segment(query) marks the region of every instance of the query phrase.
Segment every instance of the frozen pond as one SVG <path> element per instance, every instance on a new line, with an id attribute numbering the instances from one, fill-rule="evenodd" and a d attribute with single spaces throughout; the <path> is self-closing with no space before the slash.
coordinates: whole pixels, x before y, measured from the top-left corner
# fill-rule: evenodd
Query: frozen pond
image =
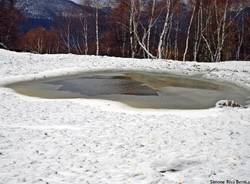
<path id="1" fill-rule="evenodd" d="M 99 99 L 118 101 L 133 107 L 140 108 L 169 109 L 204 109 L 214 107 L 217 101 L 227 99 L 234 100 L 244 105 L 246 104 L 247 99 L 250 95 L 249 91 L 245 89 L 232 84 L 216 81 L 206 80 L 199 77 L 189 77 L 163 73 L 124 71 L 126 72 L 99 71 L 101 72 L 89 72 L 73 76 L 65 76 L 54 78 L 25 82 L 16 83 L 8 86 L 19 93 L 30 96 L 53 99 L 57 98 L 76 98 Z"/>

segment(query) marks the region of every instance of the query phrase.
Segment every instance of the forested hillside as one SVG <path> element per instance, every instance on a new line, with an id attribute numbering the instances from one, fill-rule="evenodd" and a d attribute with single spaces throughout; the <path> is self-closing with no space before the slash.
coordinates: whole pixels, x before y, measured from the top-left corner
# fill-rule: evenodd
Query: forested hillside
<path id="1" fill-rule="evenodd" d="M 138 0 L 122 0 L 112 1 L 112 6 L 108 7 L 105 6 L 97 0 L 93 1 L 83 1 L 82 5 L 78 5 L 70 1 L 66 0 L 40 1 L 40 4 L 35 1 L 18 1 L 17 3 L 13 0 L 0 0 L 0 41 L 4 46 L 14 50 L 27 51 L 38 53 L 64 53 L 87 54 L 117 56 L 121 57 L 154 58 L 172 59 L 184 61 L 191 60 L 203 62 L 217 62 L 227 60 L 250 60 L 250 9 L 248 0 L 241 0 L 237 1 L 229 0 L 189 0 L 185 3 L 181 0 L 150 0 L 146 1 Z"/>

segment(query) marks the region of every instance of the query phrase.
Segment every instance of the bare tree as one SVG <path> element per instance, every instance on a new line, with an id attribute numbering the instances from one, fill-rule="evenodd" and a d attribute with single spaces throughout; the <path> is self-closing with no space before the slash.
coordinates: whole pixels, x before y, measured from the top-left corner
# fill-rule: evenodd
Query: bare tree
<path id="1" fill-rule="evenodd" d="M 67 17 L 62 16 L 58 17 L 59 20 L 60 18 L 63 23 L 63 26 L 58 27 L 58 28 L 60 31 L 60 37 L 62 41 L 62 42 L 66 48 L 68 54 L 69 53 L 70 53 L 72 49 L 71 42 L 72 30 L 73 26 L 72 25 L 72 21 L 71 17 Z"/>
<path id="2" fill-rule="evenodd" d="M 237 33 L 238 40 L 236 54 L 236 60 L 240 60 L 240 56 L 242 45 L 243 45 L 245 32 L 244 33 L 245 29 L 245 18 L 243 13 L 241 16 L 241 23 L 239 24 L 242 24 L 238 26 Z"/>
<path id="3" fill-rule="evenodd" d="M 195 12 L 196 2 L 195 3 L 192 8 L 192 12 L 188 28 L 187 33 L 186 39 L 185 50 L 183 56 L 183 61 L 186 61 L 186 57 L 189 47 L 189 43 L 191 28 L 193 21 Z"/>
<path id="4" fill-rule="evenodd" d="M 227 16 L 229 5 L 229 0 L 224 0 L 223 3 L 222 3 L 217 0 L 212 1 L 214 2 L 210 2 L 209 8 L 208 8 L 206 16 L 207 20 L 205 23 L 205 26 L 203 26 L 202 35 L 202 37 L 208 50 L 210 54 L 210 60 L 214 62 L 218 62 L 221 61 L 222 57 L 222 52 L 223 50 L 226 37 L 227 20 Z M 215 28 L 211 30 L 210 26 L 214 24 Z"/>
<path id="5" fill-rule="evenodd" d="M 130 40 L 131 56 L 133 59 L 135 56 L 135 48 L 134 33 L 134 26 L 133 22 L 134 24 L 135 14 L 136 9 L 135 4 L 135 0 L 130 0 L 130 9 L 129 24 L 129 30 Z"/>
<path id="6" fill-rule="evenodd" d="M 79 19 L 80 19 L 81 26 L 81 30 L 83 38 L 84 44 L 84 54 L 87 55 L 88 53 L 88 27 L 87 16 L 85 15 L 81 15 Z"/>
<path id="7" fill-rule="evenodd" d="M 203 0 L 201 0 L 197 3 L 198 11 L 196 18 L 196 23 L 194 39 L 195 43 L 194 41 L 193 56 L 193 60 L 196 61 L 197 61 L 197 59 L 200 48 L 202 37 L 202 32 L 203 26 L 202 28 L 203 24 L 202 22 L 203 20 Z"/>
<path id="8" fill-rule="evenodd" d="M 96 35 L 96 54 L 98 57 L 100 49 L 99 42 L 99 9 L 101 6 L 100 1 L 98 0 L 94 0 L 95 12 L 95 19 Z"/>
<path id="9" fill-rule="evenodd" d="M 162 59 L 162 55 L 163 47 L 164 39 L 166 35 L 169 28 L 170 14 L 171 0 L 166 0 L 166 11 L 167 11 L 166 13 L 164 25 L 160 35 L 160 37 L 158 45 L 158 58 L 161 59 Z"/>
<path id="10" fill-rule="evenodd" d="M 229 31 L 232 27 L 233 21 L 239 16 L 243 9 L 244 8 L 236 8 L 234 2 L 229 0 L 217 1 L 219 0 L 214 0 L 213 2 L 209 1 L 209 4 L 206 4 L 206 8 L 207 9 L 203 8 L 203 12 L 204 12 L 203 16 L 206 16 L 206 21 L 204 21 L 202 31 L 202 38 L 205 44 L 210 56 L 210 61 L 216 62 L 220 62 L 223 58 L 222 59 L 224 48 L 225 50 L 225 42 L 229 35 L 230 31 Z M 233 10 L 235 15 L 231 16 L 230 11 Z M 240 3 L 241 1 L 237 3 L 241 4 Z"/>
<path id="11" fill-rule="evenodd" d="M 151 58 L 157 58 L 151 53 L 147 47 L 145 41 L 146 43 L 146 38 L 147 38 L 149 33 L 148 29 L 150 28 L 151 29 L 149 26 L 147 30 L 140 21 L 140 18 L 142 10 L 143 9 L 141 0 L 137 1 L 137 5 L 135 5 L 135 3 L 130 4 L 133 5 L 133 13 L 134 11 L 132 18 L 133 32 L 136 39 L 136 40 L 143 51 L 147 56 Z M 138 28 L 140 24 L 140 27 L 143 31 L 142 38 L 140 38 L 140 36 L 138 32 Z M 153 25 L 153 22 L 152 22 L 150 26 L 154 26 Z M 145 54 L 144 55 L 145 58 Z"/>
<path id="12" fill-rule="evenodd" d="M 88 48 L 89 50 L 88 45 L 88 12 L 87 14 L 86 10 L 83 9 L 82 11 L 83 11 L 81 15 L 80 16 L 80 20 L 82 32 L 82 34 L 84 42 L 84 54 L 87 55 L 88 53 Z M 80 0 L 79 3 L 85 6 L 91 6 L 91 1 L 89 0 Z"/>
<path id="13" fill-rule="evenodd" d="M 180 27 L 179 14 L 176 22 L 175 34 L 174 47 L 174 59 L 177 60 L 178 60 L 179 56 L 178 41 L 179 25 Z"/>
<path id="14" fill-rule="evenodd" d="M 156 0 L 153 0 L 151 9 L 151 13 L 149 22 L 147 34 L 148 34 L 147 39 L 147 50 L 150 51 L 150 45 L 151 35 L 151 31 L 155 21 L 154 16 L 155 18 L 155 10 L 156 4 Z M 148 59 L 150 57 L 149 53 L 148 55 Z"/>

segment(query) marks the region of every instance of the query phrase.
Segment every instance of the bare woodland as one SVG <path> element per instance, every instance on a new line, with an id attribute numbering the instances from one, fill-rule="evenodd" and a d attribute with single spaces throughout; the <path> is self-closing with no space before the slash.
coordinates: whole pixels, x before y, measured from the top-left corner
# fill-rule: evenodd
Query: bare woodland
<path id="1" fill-rule="evenodd" d="M 0 5 L 1 9 L 0 16 L 0 42 L 10 48 L 15 50 L 28 51 L 38 53 L 64 53 L 87 54 L 104 55 L 135 58 L 170 59 L 184 61 L 217 62 L 228 60 L 250 60 L 250 8 L 245 5 L 246 0 L 189 0 L 187 5 L 180 0 L 150 0 L 146 1 L 138 0 L 117 0 L 114 6 L 109 9 L 109 11 L 105 11 L 99 0 L 89 1 L 84 1 L 82 12 L 71 17 L 65 17 L 62 15 L 55 18 L 55 24 L 53 28 L 47 29 L 40 27 L 30 30 L 25 33 L 18 32 L 18 26 L 24 17 L 20 16 L 20 12 L 14 8 L 14 1 L 0 0 Z"/>

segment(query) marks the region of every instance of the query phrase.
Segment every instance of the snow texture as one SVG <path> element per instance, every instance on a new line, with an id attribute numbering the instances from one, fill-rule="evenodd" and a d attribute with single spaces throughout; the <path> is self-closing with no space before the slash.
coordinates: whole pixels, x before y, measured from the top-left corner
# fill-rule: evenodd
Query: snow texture
<path id="1" fill-rule="evenodd" d="M 32 183 L 37 184 L 133 184 L 173 184 L 177 183 L 194 184 L 208 184 L 212 180 L 250 180 L 250 108 L 215 108 L 204 110 L 172 110 L 134 109 L 120 103 L 102 100 L 68 99 L 54 100 L 34 98 L 20 95 L 11 90 L 4 87 L 0 87 L 0 184 Z M 158 60 L 142 60 L 105 57 L 66 55 L 37 55 L 0 50 L 0 86 L 13 82 L 24 80 L 30 80 L 52 76 L 73 74 L 82 71 L 109 70 L 138 70 L 172 72 L 180 74 L 201 76 L 211 79 L 216 79 L 230 81 L 247 88 L 250 88 L 250 62 L 228 62 L 212 64 L 204 64 L 193 62 L 182 62 Z"/>

